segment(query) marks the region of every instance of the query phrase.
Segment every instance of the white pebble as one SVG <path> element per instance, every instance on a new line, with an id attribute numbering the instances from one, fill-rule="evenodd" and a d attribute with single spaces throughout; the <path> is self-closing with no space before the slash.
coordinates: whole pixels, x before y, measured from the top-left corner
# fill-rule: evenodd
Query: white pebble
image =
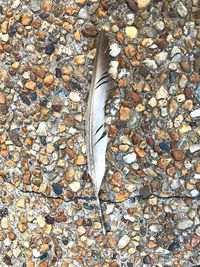
<path id="1" fill-rule="evenodd" d="M 127 21 L 127 25 L 132 25 L 134 22 L 135 17 L 133 13 L 129 13 L 131 14 L 127 14 L 126 17 Z"/>
<path id="2" fill-rule="evenodd" d="M 178 46 L 174 46 L 171 52 L 171 59 L 174 55 L 178 54 L 181 54 L 181 51 L 179 47 Z"/>
<path id="3" fill-rule="evenodd" d="M 80 190 L 81 186 L 79 182 L 77 181 L 73 181 L 75 182 L 70 183 L 69 186 L 73 192 L 78 192 Z"/>
<path id="4" fill-rule="evenodd" d="M 47 127 L 45 122 L 40 122 L 40 123 L 37 130 L 37 134 L 40 136 L 47 136 Z"/>
<path id="5" fill-rule="evenodd" d="M 79 11 L 78 17 L 82 19 L 87 20 L 88 16 L 87 10 L 83 8 Z"/>
<path id="6" fill-rule="evenodd" d="M 156 93 L 156 98 L 159 99 L 166 99 L 169 95 L 168 91 L 163 87 L 165 86 L 161 86 L 160 88 Z"/>
<path id="7" fill-rule="evenodd" d="M 190 114 L 192 118 L 195 118 L 200 116 L 200 109 L 198 109 L 193 111 L 190 113 Z"/>
<path id="8" fill-rule="evenodd" d="M 197 197 L 199 195 L 199 191 L 195 189 L 193 189 L 190 193 L 192 197 Z"/>
<path id="9" fill-rule="evenodd" d="M 136 161 L 137 157 L 135 152 L 131 152 L 133 153 L 130 153 L 123 157 L 123 159 L 127 164 L 134 163 L 132 162 Z"/>
<path id="10" fill-rule="evenodd" d="M 111 51 L 110 50 L 110 55 L 113 57 L 115 57 L 119 55 L 121 51 L 121 49 L 118 45 L 117 43 L 113 43 L 110 47 Z"/>
<path id="11" fill-rule="evenodd" d="M 180 103 L 185 101 L 185 95 L 183 94 L 179 94 L 176 98 L 179 103 L 180 101 Z"/>
<path id="12" fill-rule="evenodd" d="M 32 253 L 33 251 L 33 256 L 37 258 L 40 257 L 40 251 L 36 250 L 38 249 L 33 249 Z"/>
<path id="13" fill-rule="evenodd" d="M 7 34 L 2 34 L 2 38 L 1 36 L 2 41 L 7 42 L 9 39 L 9 35 Z"/>
<path id="14" fill-rule="evenodd" d="M 190 228 L 193 224 L 193 221 L 186 219 L 182 219 L 178 222 L 177 227 L 178 229 L 183 230 Z"/>
<path id="15" fill-rule="evenodd" d="M 79 102 L 80 101 L 80 97 L 79 93 L 74 92 L 70 92 L 69 98 L 73 101 L 75 102 Z"/>
<path id="16" fill-rule="evenodd" d="M 196 151 L 200 150 L 200 144 L 194 144 L 190 146 L 190 151 L 191 153 L 195 153 Z"/>
<path id="17" fill-rule="evenodd" d="M 152 97 L 148 102 L 148 104 L 152 107 L 156 107 L 157 105 L 157 101 L 155 97 Z"/>
<path id="18" fill-rule="evenodd" d="M 182 4 L 184 3 L 180 2 L 178 4 L 177 11 L 181 17 L 186 17 L 187 15 L 187 8 Z"/>
<path id="19" fill-rule="evenodd" d="M 21 1 L 19 0 L 15 0 L 12 5 L 13 10 L 14 9 L 17 8 L 20 4 Z"/>
<path id="20" fill-rule="evenodd" d="M 144 60 L 144 64 L 151 69 L 155 70 L 156 68 L 157 70 L 157 65 L 155 61 L 151 59 L 148 58 Z"/>
<path id="21" fill-rule="evenodd" d="M 161 52 L 157 54 L 156 54 L 154 58 L 157 64 L 159 65 L 163 64 L 166 60 L 168 55 L 168 53 L 164 51 Z"/>
<path id="22" fill-rule="evenodd" d="M 119 63 L 118 61 L 111 61 L 110 66 L 109 72 L 114 80 L 115 78 L 116 80 L 118 73 L 118 69 L 117 71 Z"/>
<path id="23" fill-rule="evenodd" d="M 130 237 L 129 236 L 125 234 L 126 235 L 123 235 L 120 239 L 118 243 L 118 247 L 121 249 L 126 247 L 130 241 Z"/>
<path id="24" fill-rule="evenodd" d="M 5 246 L 10 246 L 11 242 L 12 241 L 8 238 L 7 237 L 4 241 Z"/>

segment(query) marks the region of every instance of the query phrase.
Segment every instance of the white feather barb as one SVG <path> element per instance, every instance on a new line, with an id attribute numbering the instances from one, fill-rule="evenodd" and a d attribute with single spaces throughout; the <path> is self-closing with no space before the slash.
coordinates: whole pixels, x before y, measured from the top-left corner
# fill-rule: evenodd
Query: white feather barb
<path id="1" fill-rule="evenodd" d="M 108 93 L 110 88 L 110 78 L 108 73 L 109 61 L 109 51 L 108 38 L 104 30 L 101 30 L 98 40 L 95 60 L 93 73 L 89 95 L 87 111 L 86 118 L 86 146 L 87 150 L 88 172 L 92 180 L 95 187 L 95 191 L 99 206 L 101 219 L 102 219 L 101 207 L 100 206 L 99 197 L 98 197 L 100 188 L 105 172 L 105 156 L 107 144 L 107 134 L 104 127 L 105 121 L 105 105 L 108 97 Z M 102 222 L 103 229 L 105 233 L 105 230 Z"/>

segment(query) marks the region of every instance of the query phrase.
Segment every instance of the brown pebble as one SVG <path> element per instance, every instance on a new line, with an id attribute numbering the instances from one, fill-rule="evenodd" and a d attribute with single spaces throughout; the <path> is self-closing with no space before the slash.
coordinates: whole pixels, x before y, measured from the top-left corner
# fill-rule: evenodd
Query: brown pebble
<path id="1" fill-rule="evenodd" d="M 138 156 L 142 158 L 146 156 L 146 152 L 141 148 L 139 147 L 135 147 L 135 151 Z"/>
<path id="2" fill-rule="evenodd" d="M 173 156 L 175 160 L 179 161 L 183 161 L 185 159 L 185 155 L 183 151 L 179 149 L 176 149 L 172 151 L 172 156 Z"/>
<path id="3" fill-rule="evenodd" d="M 132 0 L 126 0 L 126 3 L 129 9 L 135 12 L 138 10 L 138 7 L 136 2 Z"/>
<path id="4" fill-rule="evenodd" d="M 171 139 L 171 140 L 176 141 L 180 140 L 178 139 L 180 138 L 178 133 L 173 130 L 169 130 L 168 132 L 169 136 Z"/>
<path id="5" fill-rule="evenodd" d="M 67 218 L 64 212 L 64 211 L 59 212 L 55 217 L 54 217 L 56 222 L 58 223 L 63 222 L 64 222 L 68 219 Z"/>
<path id="6" fill-rule="evenodd" d="M 190 73 L 191 71 L 191 63 L 188 61 L 182 61 L 180 64 L 181 67 L 183 71 L 187 72 L 185 73 Z"/>
<path id="7" fill-rule="evenodd" d="M 118 130 L 116 126 L 115 125 L 111 125 L 110 130 L 109 128 L 108 136 L 111 137 L 116 136 L 118 132 Z"/>
<path id="8" fill-rule="evenodd" d="M 94 27 L 87 27 L 83 29 L 82 32 L 83 36 L 88 37 L 95 37 L 96 36 L 98 32 L 97 31 Z"/>
<path id="9" fill-rule="evenodd" d="M 141 101 L 141 97 L 138 93 L 134 92 L 130 92 L 132 93 L 130 95 L 134 102 L 137 103 Z"/>
<path id="10" fill-rule="evenodd" d="M 166 40 L 162 38 L 158 39 L 155 41 L 155 42 L 158 47 L 158 48 L 163 49 L 165 49 L 166 48 L 168 44 Z"/>
<path id="11" fill-rule="evenodd" d="M 137 145 L 141 142 L 141 138 L 140 135 L 135 132 L 133 132 L 131 139 L 133 144 L 136 145 Z"/>
<path id="12" fill-rule="evenodd" d="M 155 143 L 154 139 L 150 136 L 147 136 L 146 139 L 147 144 L 153 146 Z"/>
<path id="13" fill-rule="evenodd" d="M 184 95 L 185 93 L 186 98 L 191 98 L 192 94 L 192 90 L 190 88 L 186 87 L 184 90 Z"/>
<path id="14" fill-rule="evenodd" d="M 198 173 L 199 175 L 200 171 L 200 161 L 198 162 L 196 162 L 195 165 L 195 169 L 196 173 Z"/>
<path id="15" fill-rule="evenodd" d="M 19 134 L 16 132 L 9 132 L 9 136 L 11 140 L 13 143 L 14 144 L 19 147 L 23 146 L 22 145 L 22 143 L 19 137 Z"/>

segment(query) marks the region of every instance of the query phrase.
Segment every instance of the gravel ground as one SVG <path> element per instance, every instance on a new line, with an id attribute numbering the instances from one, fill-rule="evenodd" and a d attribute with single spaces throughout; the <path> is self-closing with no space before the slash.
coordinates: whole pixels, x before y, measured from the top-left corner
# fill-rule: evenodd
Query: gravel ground
<path id="1" fill-rule="evenodd" d="M 200 5 L 198 0 L 135 0 L 20 0 L 0 0 L 0 213 L 0 256 L 1 266 L 27 267 L 80 266 L 105 267 L 124 267 L 147 266 L 166 267 L 170 266 L 181 267 L 199 266 L 200 262 L 200 201 L 200 76 L 200 32 L 199 23 Z M 106 30 L 110 39 L 111 57 L 110 74 L 116 82 L 106 109 L 109 140 L 106 158 L 107 168 L 100 195 L 107 236 L 103 235 L 92 183 L 88 177 L 85 146 L 85 113 L 94 60 L 97 34 L 102 27 Z"/>

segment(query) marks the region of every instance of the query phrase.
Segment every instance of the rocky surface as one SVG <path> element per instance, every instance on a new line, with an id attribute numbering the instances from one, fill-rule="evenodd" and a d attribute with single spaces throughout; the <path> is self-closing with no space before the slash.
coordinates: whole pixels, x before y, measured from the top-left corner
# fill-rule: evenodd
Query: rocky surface
<path id="1" fill-rule="evenodd" d="M 4 1 L 0 0 L 0 194 L 0 228 L 1 266 L 37 266 L 41 267 L 54 266 L 70 267 L 81 266 L 107 267 L 128 266 L 169 266 L 188 267 L 197 266 L 200 261 L 199 249 L 200 237 L 199 207 L 200 185 L 200 94 L 199 79 L 200 61 L 199 56 L 200 38 L 198 1 L 172 1 L 128 0 L 124 1 L 46 0 L 10 0 Z M 106 156 L 107 168 L 100 194 L 104 222 L 107 234 L 103 235 L 92 183 L 87 174 L 87 167 L 85 141 L 85 115 L 88 93 L 93 67 L 97 35 L 102 27 L 107 31 L 110 41 L 111 57 L 110 72 L 115 84 L 106 108 L 109 142 Z"/>

